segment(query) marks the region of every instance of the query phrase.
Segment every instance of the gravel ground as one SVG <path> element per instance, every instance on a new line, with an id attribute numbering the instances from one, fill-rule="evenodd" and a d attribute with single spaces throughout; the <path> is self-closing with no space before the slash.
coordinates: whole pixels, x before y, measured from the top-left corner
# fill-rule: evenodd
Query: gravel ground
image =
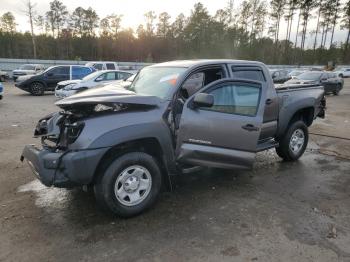
<path id="1" fill-rule="evenodd" d="M 313 134 L 306 153 L 300 160 L 294 163 L 283 163 L 272 150 L 257 155 L 257 160 L 253 170 L 247 172 L 210 170 L 189 175 L 178 176 L 174 180 L 175 187 L 173 192 L 164 192 L 155 207 L 146 213 L 131 219 L 119 219 L 99 211 L 92 194 L 83 192 L 79 189 L 69 190 L 44 187 L 35 179 L 27 165 L 18 161 L 24 144 L 39 143 L 32 136 L 34 127 L 38 119 L 46 114 L 57 110 L 53 103 L 55 99 L 51 93 L 41 97 L 33 97 L 14 87 L 13 83 L 5 83 L 5 97 L 0 103 L 0 261 L 214 261 L 350 261 L 350 140 L 350 100 L 350 80 L 346 79 L 346 88 L 337 96 L 327 96 L 328 107 L 326 119 L 316 121 L 311 130 Z"/>

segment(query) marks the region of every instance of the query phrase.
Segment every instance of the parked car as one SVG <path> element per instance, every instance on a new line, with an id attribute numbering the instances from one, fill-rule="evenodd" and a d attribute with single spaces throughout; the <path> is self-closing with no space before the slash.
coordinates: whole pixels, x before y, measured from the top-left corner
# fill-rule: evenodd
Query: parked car
<path id="1" fill-rule="evenodd" d="M 289 73 L 289 77 L 292 79 L 296 78 L 297 76 L 305 72 L 305 70 L 293 70 Z"/>
<path id="2" fill-rule="evenodd" d="M 70 80 L 59 82 L 55 90 L 55 96 L 59 98 L 64 98 L 85 90 L 103 85 L 117 80 L 122 80 L 126 79 L 132 75 L 131 73 L 123 71 L 115 70 L 100 70 L 102 71 L 97 71 L 84 77 L 82 80 Z"/>
<path id="3" fill-rule="evenodd" d="M 112 88 L 129 88 L 131 85 L 136 76 L 136 74 L 134 74 L 129 77 L 129 78 L 121 80 L 113 81 L 109 83 L 103 84 L 104 88 L 106 86 L 108 86 Z"/>
<path id="4" fill-rule="evenodd" d="M 3 85 L 0 81 L 0 100 L 2 100 L 4 91 Z"/>
<path id="5" fill-rule="evenodd" d="M 34 95 L 43 95 L 45 91 L 54 91 L 57 83 L 66 80 L 70 80 L 81 79 L 87 75 L 95 71 L 95 69 L 90 67 L 77 65 L 62 65 L 58 66 L 54 66 L 49 68 L 43 72 L 37 75 L 35 75 L 21 82 L 15 84 L 15 86 Z"/>
<path id="6" fill-rule="evenodd" d="M 335 94 L 333 95 L 338 95 L 344 84 L 344 80 L 338 77 L 335 73 L 331 72 L 308 71 L 303 73 L 299 75 L 294 79 L 292 79 L 286 82 L 286 84 L 314 84 L 321 85 L 324 87 L 325 91 L 326 94 L 331 93 Z"/>
<path id="7" fill-rule="evenodd" d="M 283 69 L 271 69 L 269 70 L 274 83 L 283 83 L 287 81 L 291 78 L 288 71 Z"/>
<path id="8" fill-rule="evenodd" d="M 334 71 L 332 72 L 334 73 L 339 77 L 343 78 L 350 77 L 350 67 L 346 68 L 345 67 L 341 68 L 338 68 Z"/>
<path id="9" fill-rule="evenodd" d="M 0 70 L 0 82 L 3 82 L 7 80 L 8 78 L 9 80 L 9 74 L 7 72 Z"/>
<path id="10" fill-rule="evenodd" d="M 98 62 L 89 62 L 84 66 L 87 66 L 95 68 L 97 70 L 118 70 L 119 68 L 117 63 L 115 62 L 104 62 L 100 61 Z"/>
<path id="11" fill-rule="evenodd" d="M 39 64 L 23 64 L 25 65 L 21 65 L 18 69 L 13 70 L 12 75 L 13 80 L 16 81 L 19 76 L 30 75 L 35 75 L 45 70 L 45 68 L 43 65 Z"/>
<path id="12" fill-rule="evenodd" d="M 323 86 L 294 86 L 279 89 L 275 89 L 271 76 L 266 66 L 259 62 L 232 60 L 193 60 L 162 63 L 143 68 L 138 74 L 128 89 L 97 88 L 88 90 L 56 102 L 62 112 L 49 114 L 38 122 L 34 135 L 41 138 L 44 147 L 40 149 L 32 145 L 25 145 L 21 159 L 26 159 L 36 175 L 45 186 L 67 187 L 88 185 L 93 186 L 96 198 L 99 203 L 117 215 L 127 217 L 138 214 L 153 205 L 160 192 L 162 184 L 170 186 L 171 180 L 169 176 L 184 172 L 188 173 L 201 167 L 248 169 L 252 167 L 257 152 L 276 147 L 277 154 L 287 161 L 295 161 L 302 156 L 308 143 L 308 128 L 317 116 L 324 117 L 325 103 Z"/>

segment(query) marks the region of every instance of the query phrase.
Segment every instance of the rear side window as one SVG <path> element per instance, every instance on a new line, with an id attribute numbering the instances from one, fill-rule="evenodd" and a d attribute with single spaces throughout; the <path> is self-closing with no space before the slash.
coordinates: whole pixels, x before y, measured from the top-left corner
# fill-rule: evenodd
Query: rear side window
<path id="1" fill-rule="evenodd" d="M 229 83 L 221 86 L 207 93 L 214 95 L 214 102 L 213 106 L 209 108 L 207 107 L 201 109 L 212 111 L 224 113 L 243 115 L 251 116 L 255 116 L 257 112 L 259 103 L 260 93 L 260 86 L 256 85 L 236 84 Z"/>
<path id="2" fill-rule="evenodd" d="M 91 73 L 91 69 L 87 67 L 81 67 L 73 66 L 72 69 L 72 79 L 81 79 L 87 75 Z"/>
<path id="3" fill-rule="evenodd" d="M 257 68 L 241 67 L 237 67 L 233 66 L 232 69 L 232 74 L 234 78 L 239 78 L 265 82 L 266 80 L 264 75 L 262 71 Z"/>
<path id="4" fill-rule="evenodd" d="M 117 72 L 119 73 L 115 73 L 117 74 L 117 78 L 116 79 L 120 80 L 121 79 L 125 79 L 129 78 L 132 74 L 120 72 Z"/>
<path id="5" fill-rule="evenodd" d="M 112 63 L 107 63 L 106 66 L 107 69 L 110 70 L 115 70 L 115 65 Z"/>

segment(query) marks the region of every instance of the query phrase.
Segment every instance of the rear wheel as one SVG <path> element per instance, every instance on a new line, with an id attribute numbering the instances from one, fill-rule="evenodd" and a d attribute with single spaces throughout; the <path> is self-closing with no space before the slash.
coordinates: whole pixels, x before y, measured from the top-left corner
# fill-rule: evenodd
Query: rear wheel
<path id="1" fill-rule="evenodd" d="M 35 96 L 40 96 L 44 94 L 44 85 L 42 83 L 38 82 L 35 82 L 30 85 L 30 93 Z"/>
<path id="2" fill-rule="evenodd" d="M 139 214 L 152 206 L 155 202 L 160 192 L 162 178 L 160 169 L 155 159 L 151 156 L 145 153 L 139 152 L 131 152 L 118 157 L 110 163 L 100 176 L 94 187 L 95 195 L 98 202 L 101 206 L 115 214 L 122 217 L 130 217 Z"/>
<path id="3" fill-rule="evenodd" d="M 344 78 L 344 75 L 343 74 L 339 74 L 339 77 Z"/>
<path id="4" fill-rule="evenodd" d="M 340 85 L 337 85 L 335 90 L 333 92 L 334 95 L 339 95 L 339 94 L 341 87 Z"/>
<path id="5" fill-rule="evenodd" d="M 280 139 L 278 148 L 276 148 L 276 153 L 282 158 L 286 161 L 295 161 L 299 159 L 303 154 L 307 146 L 308 142 L 308 129 L 303 121 L 296 121 L 290 125 L 287 131 L 284 136 Z"/>

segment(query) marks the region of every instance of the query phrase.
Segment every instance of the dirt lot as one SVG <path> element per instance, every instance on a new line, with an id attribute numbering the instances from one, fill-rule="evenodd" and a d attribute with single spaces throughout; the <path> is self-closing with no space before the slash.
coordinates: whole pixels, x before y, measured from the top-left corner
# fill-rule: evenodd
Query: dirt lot
<path id="1" fill-rule="evenodd" d="M 154 209 L 135 218 L 125 220 L 112 217 L 99 210 L 92 195 L 78 190 L 46 188 L 35 179 L 27 165 L 18 161 L 24 144 L 39 142 L 32 137 L 34 125 L 41 116 L 56 110 L 52 94 L 41 97 L 33 97 L 15 88 L 12 83 L 5 83 L 5 97 L 0 103 L 0 261 L 219 261 L 350 261 L 350 141 L 339 137 L 350 139 L 350 80 L 348 79 L 344 90 L 338 96 L 328 96 L 328 109 L 326 119 L 317 121 L 312 128 L 311 142 L 305 154 L 300 161 L 293 163 L 282 162 L 272 150 L 258 155 L 255 167 L 251 172 L 223 171 L 209 171 L 177 177 L 174 181 L 175 187 L 174 192 L 164 192 Z"/>

